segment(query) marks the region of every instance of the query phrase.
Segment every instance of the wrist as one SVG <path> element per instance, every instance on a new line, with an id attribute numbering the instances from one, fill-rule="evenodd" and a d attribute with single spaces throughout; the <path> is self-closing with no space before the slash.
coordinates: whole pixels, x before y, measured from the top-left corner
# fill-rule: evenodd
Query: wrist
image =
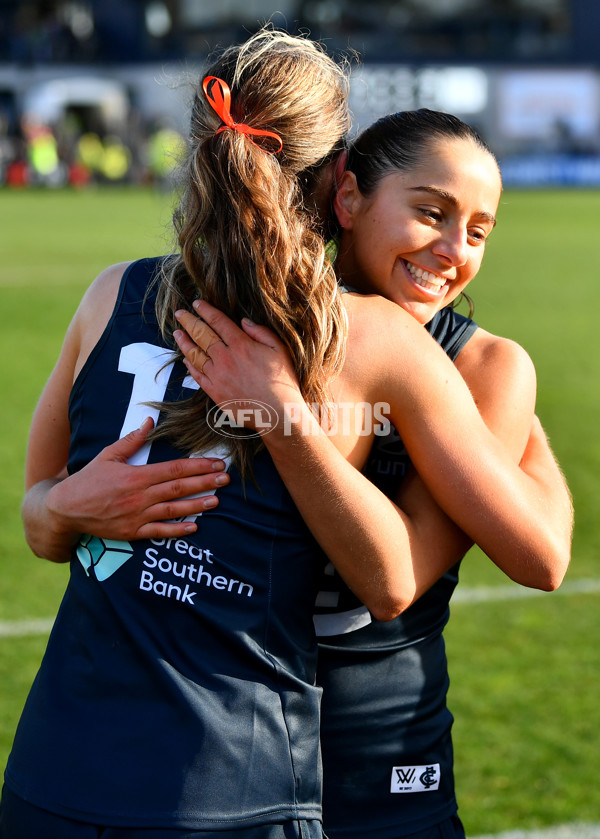
<path id="1" fill-rule="evenodd" d="M 45 494 L 45 519 L 47 527 L 51 533 L 65 544 L 74 545 L 81 534 L 74 526 L 69 511 L 69 504 L 65 502 L 65 493 L 64 489 L 65 479 L 52 479 L 48 481 L 49 486 Z"/>
<path id="2" fill-rule="evenodd" d="M 323 446 L 330 447 L 332 442 L 327 440 L 324 429 L 308 404 L 303 400 L 285 403 L 280 412 L 278 421 L 274 429 L 262 438 L 279 472 L 287 474 L 296 469 L 303 467 L 309 462 L 314 463 L 322 459 Z"/>
<path id="3" fill-rule="evenodd" d="M 314 436 L 320 433 L 319 421 L 307 403 L 300 397 L 280 403 L 277 409 L 278 419 L 272 430 L 266 437 L 271 438 L 269 442 L 266 438 L 264 442 L 276 443 L 286 446 L 305 437 Z"/>

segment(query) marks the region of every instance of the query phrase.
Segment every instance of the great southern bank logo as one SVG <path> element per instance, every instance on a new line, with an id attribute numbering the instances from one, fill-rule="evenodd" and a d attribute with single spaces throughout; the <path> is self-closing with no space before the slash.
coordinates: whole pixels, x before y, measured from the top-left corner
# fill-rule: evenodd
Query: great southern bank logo
<path id="1" fill-rule="evenodd" d="M 97 580 L 104 581 L 117 571 L 123 564 L 133 556 L 133 550 L 129 542 L 120 540 L 109 540 L 85 534 L 81 539 L 76 550 L 77 556 L 88 576 L 90 576 L 90 570 L 92 569 Z"/>

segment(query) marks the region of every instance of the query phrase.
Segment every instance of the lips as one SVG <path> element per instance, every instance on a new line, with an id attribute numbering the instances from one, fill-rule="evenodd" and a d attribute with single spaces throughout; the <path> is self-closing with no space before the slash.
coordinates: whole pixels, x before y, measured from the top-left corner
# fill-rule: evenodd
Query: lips
<path id="1" fill-rule="evenodd" d="M 427 290 L 439 293 L 446 284 L 448 280 L 432 272 L 416 266 L 404 259 L 403 261 L 416 284 Z"/>

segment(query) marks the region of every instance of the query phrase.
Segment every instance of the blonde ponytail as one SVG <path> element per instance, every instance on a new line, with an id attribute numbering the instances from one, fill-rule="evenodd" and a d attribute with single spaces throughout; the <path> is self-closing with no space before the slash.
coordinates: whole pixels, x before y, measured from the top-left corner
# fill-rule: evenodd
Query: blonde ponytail
<path id="1" fill-rule="evenodd" d="M 231 90 L 232 120 L 267 133 L 251 137 L 237 130 L 226 130 L 202 89 L 196 93 L 192 114 L 190 144 L 181 199 L 173 220 L 179 250 L 164 263 L 157 296 L 157 315 L 165 340 L 170 341 L 175 324 L 173 312 L 200 296 L 224 311 L 238 323 L 243 316 L 272 328 L 286 344 L 292 357 L 304 397 L 313 404 L 327 402 L 329 381 L 342 366 L 347 331 L 346 318 L 333 268 L 327 257 L 311 198 L 302 193 L 300 174 L 327 161 L 332 152 L 339 149 L 348 128 L 348 75 L 313 42 L 270 30 L 263 30 L 240 47 L 228 49 L 206 74 L 224 80 Z M 162 404 L 163 413 L 156 435 L 166 436 L 188 452 L 205 451 L 224 440 L 205 423 L 213 403 L 201 390 L 186 402 Z M 258 445 L 255 439 L 231 440 L 234 458 L 245 471 Z M 281 137 L 282 149 L 275 155 L 273 151 L 272 132 Z"/>

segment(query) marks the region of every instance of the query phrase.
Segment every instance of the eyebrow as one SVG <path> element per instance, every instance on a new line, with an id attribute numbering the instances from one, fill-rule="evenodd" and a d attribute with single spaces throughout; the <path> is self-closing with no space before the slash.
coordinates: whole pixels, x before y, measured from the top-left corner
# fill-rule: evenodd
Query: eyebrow
<path id="1" fill-rule="evenodd" d="M 458 199 L 451 193 L 439 188 L 431 186 L 417 186 L 410 188 L 413 191 L 420 191 L 429 193 L 438 197 L 445 201 L 454 207 L 458 207 Z M 492 214 L 485 211 L 477 211 L 474 215 L 482 220 L 490 222 L 492 226 L 496 226 L 496 217 Z"/>

